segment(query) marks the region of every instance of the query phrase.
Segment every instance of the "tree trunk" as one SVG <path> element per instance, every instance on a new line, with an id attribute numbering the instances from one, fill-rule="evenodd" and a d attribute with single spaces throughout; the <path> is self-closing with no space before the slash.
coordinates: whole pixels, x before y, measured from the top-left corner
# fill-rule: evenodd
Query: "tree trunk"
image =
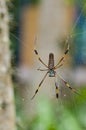
<path id="1" fill-rule="evenodd" d="M 9 48 L 9 25 L 8 27 L 9 23 L 9 17 L 7 8 L 6 3 L 8 1 L 4 0 L 0 0 L 0 130 L 15 130 L 15 114 L 14 101 L 13 96 L 14 98 L 13 92 L 13 88 L 11 80 L 11 76 L 9 72 L 9 70 L 11 66 L 10 62 L 11 56 L 11 54 Z"/>

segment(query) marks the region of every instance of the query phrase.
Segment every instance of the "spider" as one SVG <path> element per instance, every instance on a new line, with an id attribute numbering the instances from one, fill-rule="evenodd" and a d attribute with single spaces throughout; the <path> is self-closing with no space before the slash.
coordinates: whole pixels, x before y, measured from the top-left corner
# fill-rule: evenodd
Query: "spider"
<path id="1" fill-rule="evenodd" d="M 63 56 L 61 58 L 55 66 L 54 63 L 54 54 L 53 53 L 49 53 L 49 58 L 48 65 L 46 65 L 42 59 L 41 59 L 37 50 L 35 48 L 34 51 L 36 55 L 37 55 L 38 59 L 46 68 L 47 69 L 38 69 L 36 70 L 43 71 L 47 71 L 45 75 L 39 84 L 37 89 L 36 89 L 35 93 L 31 99 L 33 99 L 36 95 L 38 93 L 39 89 L 44 81 L 47 75 L 49 74 L 49 77 L 56 77 L 56 75 L 62 80 L 66 87 L 67 87 L 73 92 L 79 95 L 79 94 L 76 89 L 72 88 L 59 74 L 58 76 L 55 70 L 61 67 L 62 65 L 63 67 L 63 62 L 65 58 L 69 51 L 69 44 L 68 44 Z M 56 98 L 60 97 L 59 96 L 59 87 L 56 81 L 55 80 L 56 94 Z"/>

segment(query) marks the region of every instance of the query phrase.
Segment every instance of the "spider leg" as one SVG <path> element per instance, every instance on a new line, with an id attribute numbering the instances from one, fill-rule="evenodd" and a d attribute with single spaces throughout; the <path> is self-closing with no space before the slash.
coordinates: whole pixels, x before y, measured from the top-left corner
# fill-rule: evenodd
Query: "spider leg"
<path id="1" fill-rule="evenodd" d="M 44 66 L 48 68 L 48 67 L 43 61 L 40 57 L 38 52 L 35 48 L 34 51 L 36 55 L 37 55 L 38 59 Z M 34 43 L 36 43 L 37 39 L 37 37 L 35 37 L 35 39 Z"/>
<path id="2" fill-rule="evenodd" d="M 47 72 L 39 84 L 37 89 L 36 89 L 35 93 L 31 99 L 33 99 L 36 95 L 38 93 L 39 89 L 41 86 L 46 77 L 48 73 L 49 72 Z"/>
<path id="3" fill-rule="evenodd" d="M 64 54 L 57 64 L 54 68 L 55 69 L 57 69 L 59 64 L 64 60 L 66 55 L 68 54 L 69 50 L 69 45 L 68 43 L 67 48 L 64 53 Z"/>
<path id="4" fill-rule="evenodd" d="M 64 65 L 62 64 L 58 65 L 55 69 L 54 67 L 54 70 L 59 68 Z"/>
<path id="5" fill-rule="evenodd" d="M 48 71 L 48 69 L 41 69 L 39 68 L 36 70 L 41 71 Z"/>
<path id="6" fill-rule="evenodd" d="M 55 81 L 56 93 L 56 97 L 58 100 L 59 96 L 59 86 L 56 80 L 56 72 L 55 75 Z"/>
<path id="7" fill-rule="evenodd" d="M 34 51 L 37 56 L 39 61 L 46 67 L 48 68 L 48 67 L 43 61 L 40 57 L 37 50 L 35 49 Z"/>
<path id="8" fill-rule="evenodd" d="M 56 92 L 56 97 L 58 100 L 59 96 L 59 86 L 57 82 L 55 82 Z"/>
<path id="9" fill-rule="evenodd" d="M 77 91 L 76 89 L 71 87 L 68 83 L 69 82 L 67 82 L 59 75 L 58 75 L 61 80 L 63 81 L 66 86 L 67 87 L 73 92 L 80 96 L 81 96 Z"/>

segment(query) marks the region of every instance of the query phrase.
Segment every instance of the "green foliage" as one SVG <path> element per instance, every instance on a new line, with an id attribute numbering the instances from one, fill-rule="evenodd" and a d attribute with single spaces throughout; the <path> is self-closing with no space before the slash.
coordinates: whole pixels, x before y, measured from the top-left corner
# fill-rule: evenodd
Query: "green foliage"
<path id="1" fill-rule="evenodd" d="M 38 3 L 42 0 L 31 0 L 31 3 L 34 5 L 40 4 Z"/>
<path id="2" fill-rule="evenodd" d="M 65 0 L 65 3 L 68 5 L 73 5 L 75 2 L 75 0 Z"/>
<path id="3" fill-rule="evenodd" d="M 22 101 L 19 97 L 18 99 L 18 94 L 16 100 L 17 104 L 17 116 L 20 117 L 21 122 L 19 126 L 18 124 L 18 130 L 86 130 L 86 102 L 86 88 L 84 87 L 85 88 L 81 88 L 80 93 L 81 91 L 82 96 L 75 95 L 74 99 L 75 101 L 75 105 L 72 105 L 72 103 L 74 102 L 70 101 L 70 98 L 68 99 L 66 104 L 65 105 L 62 103 L 58 102 L 58 100 L 50 102 L 47 98 L 42 98 L 38 101 L 37 102 L 37 108 L 34 108 L 36 112 L 36 113 L 33 118 L 31 116 L 28 120 L 25 116 L 21 108 Z M 18 92 L 16 93 L 17 95 L 18 93 Z M 19 102 L 20 99 L 20 104 Z M 63 101 L 64 103 L 64 100 Z"/>
<path id="4" fill-rule="evenodd" d="M 65 2 L 66 4 L 72 6 L 70 5 L 76 6 L 77 6 L 77 5 L 81 7 L 82 10 L 84 6 L 84 13 L 86 10 L 86 0 L 65 0 Z"/>

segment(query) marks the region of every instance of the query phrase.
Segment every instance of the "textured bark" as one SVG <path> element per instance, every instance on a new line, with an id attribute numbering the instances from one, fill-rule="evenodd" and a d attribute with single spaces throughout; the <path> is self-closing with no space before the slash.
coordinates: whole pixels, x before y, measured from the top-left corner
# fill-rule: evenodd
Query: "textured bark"
<path id="1" fill-rule="evenodd" d="M 11 76 L 9 72 L 9 70 L 11 67 L 10 61 L 11 57 L 11 54 L 9 48 L 9 42 L 10 44 L 9 39 L 9 17 L 7 8 L 6 4 L 6 0 L 0 0 L 0 130 L 15 130 L 15 114 L 14 101 L 13 96 L 14 98 L 13 92 L 13 88 L 11 80 Z"/>

